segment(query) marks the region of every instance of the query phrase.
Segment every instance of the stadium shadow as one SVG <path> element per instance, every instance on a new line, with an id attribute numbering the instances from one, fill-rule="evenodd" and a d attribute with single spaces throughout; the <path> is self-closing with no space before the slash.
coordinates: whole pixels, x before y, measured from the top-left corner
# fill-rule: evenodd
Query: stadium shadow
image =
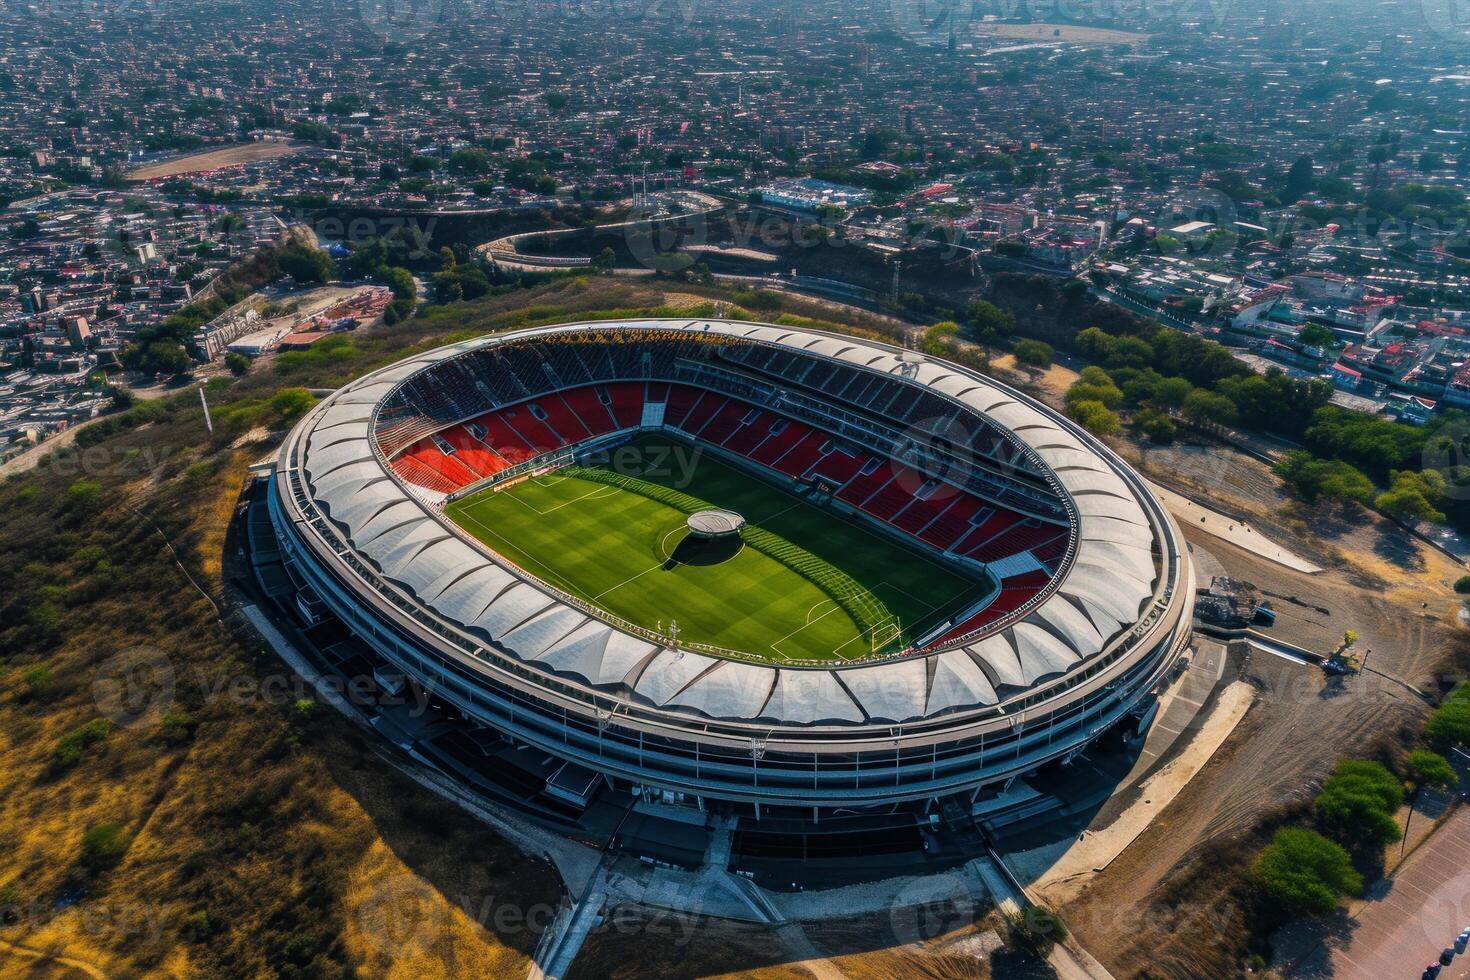
<path id="1" fill-rule="evenodd" d="M 679 565 L 702 566 L 711 566 L 720 564 L 734 558 L 742 549 L 744 545 L 742 539 L 737 535 L 730 535 L 716 538 L 700 538 L 689 534 L 678 544 L 663 566 L 664 570 L 671 570 Z"/>

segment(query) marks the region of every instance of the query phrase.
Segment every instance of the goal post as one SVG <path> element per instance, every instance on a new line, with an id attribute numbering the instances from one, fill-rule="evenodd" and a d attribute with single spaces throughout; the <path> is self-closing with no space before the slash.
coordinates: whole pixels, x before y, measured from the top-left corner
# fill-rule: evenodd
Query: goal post
<path id="1" fill-rule="evenodd" d="M 877 653 L 902 636 L 901 623 L 896 616 L 890 615 L 869 630 L 868 634 L 870 641 L 870 653 Z"/>

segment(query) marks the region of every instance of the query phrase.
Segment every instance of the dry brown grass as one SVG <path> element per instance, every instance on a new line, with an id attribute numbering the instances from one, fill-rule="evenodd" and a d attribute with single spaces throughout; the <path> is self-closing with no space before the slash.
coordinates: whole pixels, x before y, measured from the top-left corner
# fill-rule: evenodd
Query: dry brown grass
<path id="1" fill-rule="evenodd" d="M 310 144 L 293 141 L 260 141 L 225 147 L 208 149 L 139 167 L 128 174 L 130 180 L 141 181 L 186 175 L 231 166 L 274 159 L 300 152 Z"/>

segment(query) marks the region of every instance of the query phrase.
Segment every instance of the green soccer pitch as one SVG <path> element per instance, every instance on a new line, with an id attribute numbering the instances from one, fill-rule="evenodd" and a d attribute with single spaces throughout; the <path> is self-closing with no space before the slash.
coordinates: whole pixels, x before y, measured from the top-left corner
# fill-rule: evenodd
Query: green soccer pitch
<path id="1" fill-rule="evenodd" d="M 474 495 L 447 506 L 448 517 L 500 555 L 535 576 L 628 622 L 666 635 L 675 620 L 681 642 L 713 645 L 769 662 L 836 662 L 899 649 L 992 588 L 983 573 L 966 574 L 825 508 L 810 503 L 695 446 L 660 435 L 644 435 L 614 454 L 618 467 L 579 465 Z M 735 510 L 748 520 L 740 541 L 721 546 L 685 541 L 687 514 L 711 506 Z"/>

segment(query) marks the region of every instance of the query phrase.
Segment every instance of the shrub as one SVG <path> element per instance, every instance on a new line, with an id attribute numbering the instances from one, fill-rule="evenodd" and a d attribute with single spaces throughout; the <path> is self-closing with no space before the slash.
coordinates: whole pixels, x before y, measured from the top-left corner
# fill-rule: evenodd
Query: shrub
<path id="1" fill-rule="evenodd" d="M 88 871 L 94 874 L 115 866 L 122 858 L 127 849 L 129 841 L 119 825 L 111 823 L 103 823 L 88 829 L 84 835 L 81 846 L 80 863 Z"/>
<path id="2" fill-rule="evenodd" d="M 237 377 L 242 376 L 249 372 L 251 364 L 250 359 L 244 355 L 237 352 L 231 351 L 226 354 L 224 362 L 231 374 Z"/>
<path id="3" fill-rule="evenodd" d="M 1456 580 L 1453 587 L 1455 592 L 1463 595 L 1470 594 L 1470 575 L 1465 575 Z"/>
<path id="4" fill-rule="evenodd" d="M 1403 789 L 1398 779 L 1380 763 L 1363 760 L 1342 760 L 1338 765 L 1318 796 L 1315 805 L 1318 818 L 1326 829 L 1345 844 L 1385 844 L 1399 839 L 1401 832 L 1395 820 L 1395 814 L 1403 802 Z"/>
<path id="5" fill-rule="evenodd" d="M 1357 503 L 1366 506 L 1373 501 L 1374 488 L 1370 480 L 1362 473 L 1347 463 L 1337 460 L 1319 460 L 1302 451 L 1294 451 L 1274 466 L 1275 471 L 1293 493 L 1309 504 L 1323 499 L 1344 503 Z"/>
<path id="6" fill-rule="evenodd" d="M 1317 915 L 1331 911 L 1341 896 L 1362 894 L 1363 878 L 1353 869 L 1349 855 L 1341 846 L 1313 831 L 1301 828 L 1283 828 L 1277 832 L 1256 863 L 1255 874 L 1268 897 L 1289 915 Z"/>
<path id="7" fill-rule="evenodd" d="M 1101 436 L 1116 434 L 1120 428 L 1119 416 L 1100 401 L 1088 399 L 1074 402 L 1067 406 L 1067 415 L 1095 435 Z"/>
<path id="8" fill-rule="evenodd" d="M 1447 788 L 1458 783 L 1458 775 L 1446 758 L 1434 752 L 1426 750 L 1418 750 L 1410 754 L 1406 764 L 1410 779 L 1418 788 Z"/>
<path id="9" fill-rule="evenodd" d="M 1462 683 L 1440 705 L 1431 716 L 1424 730 L 1425 738 L 1432 747 L 1440 751 L 1446 751 L 1455 746 L 1470 741 L 1470 687 Z"/>
<path id="10" fill-rule="evenodd" d="M 1066 400 L 1069 405 L 1078 402 L 1087 401 L 1098 402 L 1110 409 L 1115 408 L 1123 402 L 1123 392 L 1116 386 L 1111 383 L 1103 384 L 1094 384 L 1083 380 L 1072 385 L 1066 395 Z"/>
<path id="11" fill-rule="evenodd" d="M 1017 362 L 1024 365 L 1043 369 L 1049 367 L 1052 363 L 1054 352 L 1050 345 L 1038 340 L 1024 340 L 1017 343 L 1014 348 L 1014 354 Z"/>
<path id="12" fill-rule="evenodd" d="M 22 675 L 22 683 L 25 689 L 24 693 L 26 698 L 42 701 L 48 701 L 59 695 L 62 689 L 52 669 L 45 665 L 40 665 L 27 669 Z"/>
<path id="13" fill-rule="evenodd" d="M 110 731 L 110 723 L 105 719 L 99 718 L 82 725 L 61 739 L 53 751 L 52 766 L 55 771 L 61 772 L 73 768 L 80 760 L 86 748 L 105 739 Z"/>
<path id="14" fill-rule="evenodd" d="M 1039 959 L 1046 960 L 1056 943 L 1065 940 L 1067 933 L 1065 925 L 1056 913 L 1046 906 L 1031 906 L 1007 919 L 1010 937 L 1014 943 L 1030 951 Z"/>
<path id="15" fill-rule="evenodd" d="M 315 405 L 317 399 L 304 388 L 285 388 L 271 398 L 271 408 L 287 423 L 291 423 L 300 418 Z"/>

